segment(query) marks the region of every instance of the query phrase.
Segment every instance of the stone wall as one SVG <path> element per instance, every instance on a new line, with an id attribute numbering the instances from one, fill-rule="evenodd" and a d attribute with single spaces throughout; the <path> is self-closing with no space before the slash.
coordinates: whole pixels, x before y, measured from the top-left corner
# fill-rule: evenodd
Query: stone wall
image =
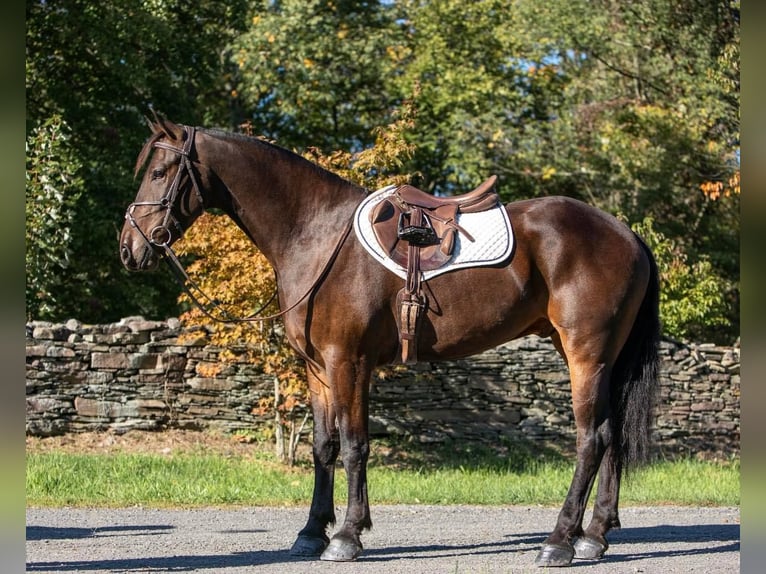
<path id="1" fill-rule="evenodd" d="M 109 325 L 85 325 L 73 320 L 60 324 L 33 322 L 26 325 L 26 433 L 40 436 L 91 430 L 111 430 L 218 427 L 228 430 L 253 430 L 269 423 L 270 417 L 253 414 L 260 399 L 273 393 L 273 379 L 248 363 L 234 361 L 214 376 L 221 349 L 210 345 L 204 336 L 189 337 L 176 319 L 160 322 L 134 317 Z M 569 447 L 573 444 L 574 430 L 568 376 L 564 363 L 548 340 L 527 336 L 466 360 L 394 367 L 376 372 L 371 398 L 371 432 L 376 435 L 399 435 L 426 442 L 451 438 L 492 442 L 522 438 Z M 740 422 L 740 348 L 692 345 L 666 341 L 662 343 L 661 390 L 655 428 L 655 442 L 661 454 L 697 453 L 728 456 L 739 452 Z"/>

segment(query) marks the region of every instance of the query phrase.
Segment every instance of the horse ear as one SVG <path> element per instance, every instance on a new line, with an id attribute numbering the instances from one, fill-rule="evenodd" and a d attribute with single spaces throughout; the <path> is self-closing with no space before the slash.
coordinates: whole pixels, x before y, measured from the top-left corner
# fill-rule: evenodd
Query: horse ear
<path id="1" fill-rule="evenodd" d="M 175 124 L 174 124 L 165 118 L 152 107 L 150 109 L 153 115 L 153 119 L 146 118 L 150 125 L 150 128 L 154 134 L 162 133 L 171 139 L 177 139 L 176 130 L 174 130 Z"/>
<path id="2" fill-rule="evenodd" d="M 144 114 L 144 119 L 149 127 L 153 134 L 157 134 L 161 132 L 167 132 L 164 128 L 162 118 L 158 113 L 155 108 L 150 106 L 149 109 L 152 115 L 152 118 Z"/>
<path id="3" fill-rule="evenodd" d="M 173 140 L 177 140 L 183 137 L 183 132 L 182 128 L 175 123 L 163 117 L 158 116 L 158 127 L 169 139 Z"/>

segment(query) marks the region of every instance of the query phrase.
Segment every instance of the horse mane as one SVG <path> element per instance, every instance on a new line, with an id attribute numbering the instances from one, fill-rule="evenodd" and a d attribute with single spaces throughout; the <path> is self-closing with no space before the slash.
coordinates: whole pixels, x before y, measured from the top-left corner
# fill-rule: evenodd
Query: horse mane
<path id="1" fill-rule="evenodd" d="M 295 152 L 291 151 L 272 142 L 265 138 L 256 136 L 226 131 L 222 129 L 197 127 L 196 130 L 222 140 L 237 141 L 260 145 L 291 160 L 296 160 L 312 168 L 319 176 L 351 183 L 343 178 Z M 134 176 L 136 178 L 151 154 L 155 143 L 167 133 L 162 129 L 156 129 L 147 140 L 138 156 L 134 170 Z"/>
<path id="2" fill-rule="evenodd" d="M 217 128 L 207 128 L 197 127 L 196 130 L 221 139 L 231 139 L 241 141 L 255 141 L 268 144 L 274 147 L 279 147 L 271 144 L 265 139 L 260 137 L 247 135 L 247 134 L 232 132 Z"/>
<path id="3" fill-rule="evenodd" d="M 289 156 L 294 156 L 301 157 L 300 155 L 285 148 L 262 136 L 256 136 L 227 131 L 223 129 L 215 128 L 206 128 L 198 127 L 195 129 L 199 132 L 205 133 L 216 138 L 226 140 L 230 140 L 261 145 L 273 151 Z"/>
<path id="4" fill-rule="evenodd" d="M 321 166 L 298 153 L 281 146 L 264 137 L 226 131 L 222 129 L 214 128 L 203 128 L 197 127 L 197 131 L 225 140 L 230 140 L 256 144 L 264 147 L 275 153 L 293 161 L 297 161 L 313 169 L 318 176 L 335 180 L 339 180 L 345 183 L 350 183 L 356 187 L 360 187 L 358 185 L 345 179 L 337 174 Z"/>

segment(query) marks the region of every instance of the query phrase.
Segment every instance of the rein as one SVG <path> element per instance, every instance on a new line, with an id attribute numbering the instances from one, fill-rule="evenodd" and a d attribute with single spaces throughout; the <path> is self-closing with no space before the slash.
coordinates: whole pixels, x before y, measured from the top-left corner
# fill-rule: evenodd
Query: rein
<path id="1" fill-rule="evenodd" d="M 186 137 L 182 149 L 164 142 L 154 142 L 153 147 L 169 150 L 179 155 L 179 166 L 173 181 L 163 197 L 157 201 L 147 201 L 130 203 L 124 218 L 136 229 L 146 244 L 154 251 L 160 250 L 163 259 L 168 265 L 175 279 L 192 301 L 205 316 L 217 322 L 226 323 L 257 322 L 274 320 L 294 309 L 314 292 L 327 275 L 338 256 L 353 226 L 353 217 L 346 227 L 318 276 L 303 295 L 287 308 L 271 315 L 260 317 L 256 317 L 273 302 L 277 295 L 277 288 L 266 303 L 246 318 L 233 316 L 202 290 L 199 286 L 188 274 L 170 245 L 172 234 L 168 225 L 171 221 L 179 232 L 179 238 L 183 233 L 183 225 L 171 214 L 177 200 L 182 173 L 185 169 L 191 180 L 192 186 L 204 210 L 204 201 L 199 185 L 192 169 L 190 155 L 195 135 L 195 127 L 184 126 Z M 162 224 L 153 228 L 147 236 L 139 226 L 133 215 L 136 206 L 151 206 L 166 210 Z M 205 299 L 209 304 L 210 308 L 205 307 L 199 298 Z M 218 312 L 221 316 L 214 315 L 212 309 Z M 199 292 L 199 297 L 194 292 Z"/>
<path id="2" fill-rule="evenodd" d="M 163 258 L 168 264 L 176 280 L 193 302 L 205 316 L 215 321 L 224 323 L 261 322 L 273 320 L 279 318 L 295 308 L 313 293 L 329 272 L 352 228 L 352 223 L 349 222 L 320 273 L 305 293 L 287 308 L 271 315 L 260 317 L 256 316 L 264 310 L 273 302 L 277 295 L 276 289 L 267 302 L 249 316 L 245 317 L 237 317 L 233 316 L 207 294 L 189 277 L 172 248 L 169 244 L 158 245 L 163 251 Z M 217 317 L 201 303 L 198 297 L 194 295 L 193 290 L 199 292 L 202 297 L 209 302 L 211 307 L 221 313 L 224 317 Z"/>

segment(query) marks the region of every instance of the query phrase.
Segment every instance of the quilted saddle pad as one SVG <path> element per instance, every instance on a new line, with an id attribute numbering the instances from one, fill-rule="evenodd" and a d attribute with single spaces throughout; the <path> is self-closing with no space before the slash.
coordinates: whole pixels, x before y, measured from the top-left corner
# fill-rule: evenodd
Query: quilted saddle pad
<path id="1" fill-rule="evenodd" d="M 473 242 L 459 232 L 452 258 L 443 266 L 430 271 L 423 272 L 423 279 L 427 280 L 441 274 L 463 268 L 499 265 L 511 257 L 514 245 L 514 240 L 511 223 L 505 208 L 499 204 L 497 208 L 477 213 L 459 213 L 456 222 L 474 238 Z M 406 279 L 406 269 L 389 258 L 387 252 L 378 242 L 373 231 L 370 219 L 370 213 L 378 203 L 392 195 L 397 187 L 388 186 L 370 194 L 357 208 L 354 218 L 354 229 L 357 237 L 362 245 L 374 259 L 401 278 Z"/>

